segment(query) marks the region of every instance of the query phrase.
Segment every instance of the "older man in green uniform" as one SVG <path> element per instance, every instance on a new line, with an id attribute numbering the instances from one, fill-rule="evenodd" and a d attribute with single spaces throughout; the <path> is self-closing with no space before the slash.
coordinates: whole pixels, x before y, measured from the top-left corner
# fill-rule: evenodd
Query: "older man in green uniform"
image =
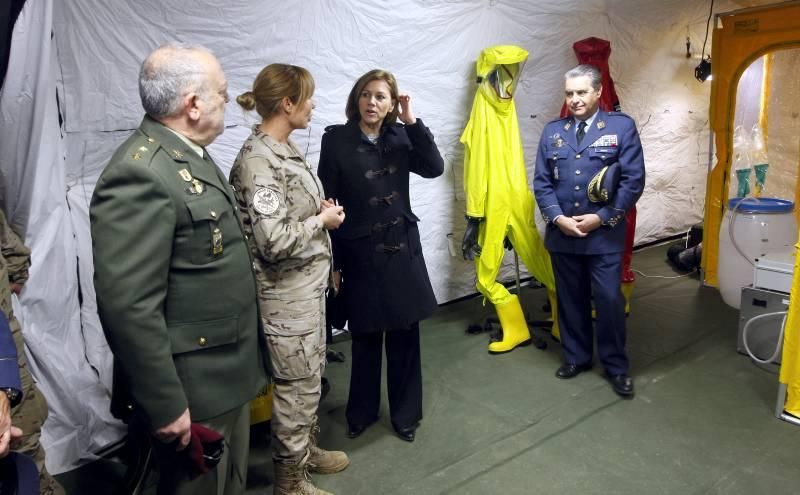
<path id="1" fill-rule="evenodd" d="M 237 216 L 233 194 L 224 177 L 204 150 L 224 129 L 224 107 L 228 99 L 226 78 L 218 61 L 206 48 L 170 44 L 154 50 L 143 63 L 138 83 L 146 115 L 139 129 L 117 150 L 98 180 L 90 209 L 98 309 L 108 342 L 116 357 L 112 409 L 118 414 L 127 410 L 145 423 L 158 441 L 154 443 L 159 472 L 159 493 L 236 495 L 244 492 L 249 444 L 249 402 L 265 384 L 267 366 L 262 333 L 259 328 L 255 281 L 249 255 Z M 225 436 L 225 452 L 219 464 L 207 474 L 193 479 L 183 467 L 188 456 L 181 452 L 191 441 L 193 420 Z"/>
<path id="2" fill-rule="evenodd" d="M 7 317 L 15 344 L 22 388 L 22 401 L 11 410 L 13 424 L 21 429 L 23 434 L 18 444 L 14 444 L 14 451 L 29 455 L 35 460 L 40 476 L 40 494 L 45 495 L 63 495 L 65 491 L 45 469 L 45 452 L 40 442 L 41 428 L 48 415 L 48 404 L 32 378 L 25 355 L 22 329 L 13 312 L 11 297 L 12 292 L 18 295 L 28 279 L 28 270 L 30 266 L 30 251 L 10 227 L 3 212 L 0 210 L 0 309 Z"/>

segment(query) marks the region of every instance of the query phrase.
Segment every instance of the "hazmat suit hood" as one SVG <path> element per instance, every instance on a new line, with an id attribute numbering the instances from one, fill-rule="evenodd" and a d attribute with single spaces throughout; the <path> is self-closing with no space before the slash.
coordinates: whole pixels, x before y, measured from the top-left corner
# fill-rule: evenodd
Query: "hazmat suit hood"
<path id="1" fill-rule="evenodd" d="M 480 85 L 476 98 L 482 97 L 499 112 L 506 112 L 510 110 L 523 67 L 528 57 L 528 52 L 520 47 L 511 45 L 505 45 L 486 48 L 481 53 L 476 63 L 476 72 L 478 81 Z"/>

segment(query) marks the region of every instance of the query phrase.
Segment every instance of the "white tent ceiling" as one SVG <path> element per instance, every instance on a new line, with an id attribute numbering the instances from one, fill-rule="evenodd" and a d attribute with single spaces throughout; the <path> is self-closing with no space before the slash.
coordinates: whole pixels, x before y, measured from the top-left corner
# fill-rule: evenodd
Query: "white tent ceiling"
<path id="1" fill-rule="evenodd" d="M 122 432 L 106 412 L 111 360 L 95 311 L 87 209 L 95 181 L 116 146 L 139 124 L 142 114 L 136 83 L 140 60 L 157 45 L 173 40 L 206 45 L 221 59 L 233 97 L 248 89 L 261 67 L 275 61 L 306 66 L 316 78 L 316 110 L 310 131 L 293 136 L 315 167 L 324 126 L 343 122 L 345 99 L 353 82 L 362 72 L 379 67 L 395 72 L 402 90 L 412 94 L 416 112 L 432 130 L 446 163 L 445 175 L 435 180 L 412 180 L 412 206 L 420 218 L 424 252 L 439 303 L 475 293 L 473 266 L 456 256 L 448 239 L 458 248 L 464 227 L 463 151 L 458 138 L 467 120 L 475 89 L 474 62 L 482 48 L 497 44 L 518 44 L 531 52 L 516 99 L 530 174 L 542 126 L 561 111 L 564 72 L 576 63 L 571 43 L 592 35 L 612 42 L 611 70 L 622 106 L 639 124 L 647 165 L 647 186 L 638 207 L 637 244 L 678 234 L 701 220 L 708 163 L 708 86 L 692 78 L 703 42 L 709 3 L 692 0 L 479 0 L 421 1 L 313 0 L 308 2 L 179 0 L 28 0 L 15 29 L 9 70 L 0 101 L 4 207 L 33 250 L 34 268 L 19 309 L 35 370 L 53 410 L 44 435 L 51 469 L 57 473 L 81 463 Z M 243 113 L 231 99 L 226 116 L 226 131 L 210 148 L 226 174 L 255 117 Z M 769 2 L 716 1 L 716 13 Z M 509 279 L 513 268 L 507 263 L 500 276 Z M 691 41 L 692 57 L 686 58 L 686 37 Z"/>

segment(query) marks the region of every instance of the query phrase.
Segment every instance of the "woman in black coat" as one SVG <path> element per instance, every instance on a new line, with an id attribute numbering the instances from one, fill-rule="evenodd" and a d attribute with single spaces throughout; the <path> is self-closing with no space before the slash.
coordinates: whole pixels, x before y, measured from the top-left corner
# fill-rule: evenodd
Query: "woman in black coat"
<path id="1" fill-rule="evenodd" d="M 387 357 L 387 382 L 392 424 L 399 437 L 413 442 L 418 424 L 422 417 L 422 384 L 419 339 L 419 321 L 431 315 L 437 306 L 424 261 L 417 224 L 419 220 L 411 210 L 409 199 L 409 172 L 427 178 L 437 177 L 443 173 L 443 162 L 429 130 L 413 113 L 409 96 L 399 94 L 394 76 L 387 71 L 373 70 L 363 75 L 352 88 L 346 106 L 347 124 L 328 127 L 323 137 L 318 172 L 328 198 L 334 198 L 349 216 L 333 236 L 334 266 L 344 283 L 339 304 L 344 304 L 352 337 L 352 369 L 347 409 L 348 437 L 355 438 L 377 419 L 380 402 L 381 367 L 384 337 Z"/>

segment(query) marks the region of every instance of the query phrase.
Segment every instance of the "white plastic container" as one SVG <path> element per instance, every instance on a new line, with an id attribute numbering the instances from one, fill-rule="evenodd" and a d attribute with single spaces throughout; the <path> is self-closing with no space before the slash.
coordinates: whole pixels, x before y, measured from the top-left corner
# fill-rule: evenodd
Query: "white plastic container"
<path id="1" fill-rule="evenodd" d="M 770 251 L 782 251 L 785 247 L 794 245 L 797 241 L 798 229 L 794 214 L 794 202 L 773 198 L 735 198 L 730 200 L 722 221 L 719 238 L 718 281 L 721 295 L 725 303 L 739 310 L 741 299 L 741 288 L 753 283 L 755 259 Z"/>

